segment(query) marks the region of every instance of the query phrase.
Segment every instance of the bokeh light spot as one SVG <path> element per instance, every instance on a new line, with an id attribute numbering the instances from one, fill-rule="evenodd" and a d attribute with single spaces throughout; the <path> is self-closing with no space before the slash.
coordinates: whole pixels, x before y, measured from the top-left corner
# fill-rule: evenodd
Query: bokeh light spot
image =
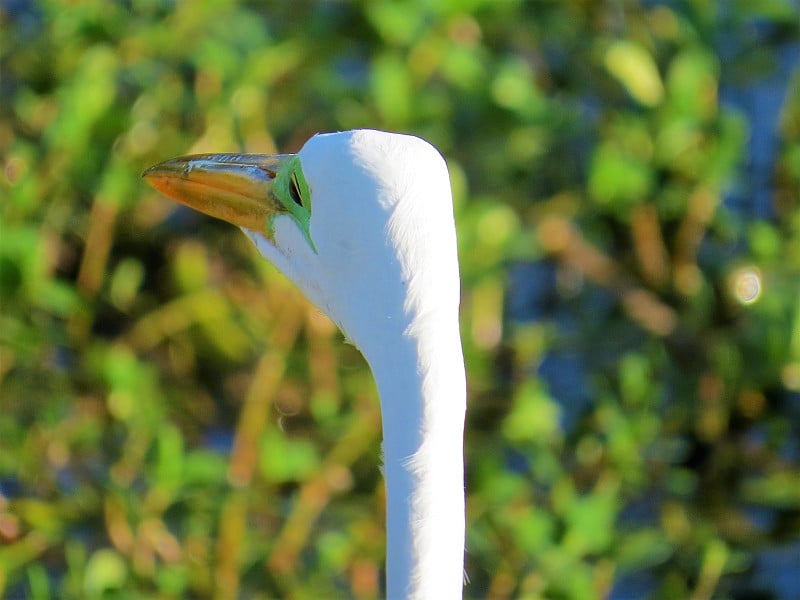
<path id="1" fill-rule="evenodd" d="M 754 267 L 746 267 L 736 271 L 733 275 L 732 280 L 732 291 L 737 301 L 744 305 L 749 305 L 755 303 L 759 298 L 762 292 L 762 279 L 760 270 Z"/>

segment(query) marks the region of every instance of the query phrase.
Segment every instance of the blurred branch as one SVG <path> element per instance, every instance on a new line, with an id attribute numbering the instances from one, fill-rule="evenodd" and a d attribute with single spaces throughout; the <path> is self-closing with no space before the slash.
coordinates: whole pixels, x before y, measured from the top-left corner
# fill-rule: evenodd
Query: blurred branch
<path id="1" fill-rule="evenodd" d="M 585 241 L 579 231 L 565 218 L 558 216 L 548 216 L 539 223 L 537 230 L 538 236 L 544 249 L 587 278 L 617 294 L 630 318 L 648 331 L 661 337 L 669 335 L 677 326 L 677 316 L 674 310 L 659 299 L 654 293 L 639 286 L 617 268 L 614 261 L 597 248 Z"/>
<path id="2" fill-rule="evenodd" d="M 234 599 L 238 597 L 241 553 L 245 546 L 243 542 L 249 509 L 249 497 L 244 490 L 251 484 L 258 457 L 259 441 L 268 421 L 269 409 L 285 373 L 286 357 L 295 343 L 301 328 L 304 310 L 291 302 L 292 298 L 285 298 L 274 308 L 278 310 L 273 322 L 282 326 L 270 329 L 267 344 L 267 350 L 258 363 L 239 415 L 228 472 L 228 481 L 234 487 L 223 502 L 221 522 L 222 535 L 217 544 L 215 575 L 215 599 Z"/>
<path id="3" fill-rule="evenodd" d="M 275 543 L 274 549 L 268 559 L 268 566 L 271 571 L 279 575 L 288 574 L 296 568 L 298 556 L 304 546 L 319 516 L 333 492 L 341 490 L 350 486 L 349 467 L 377 437 L 380 430 L 380 415 L 377 402 L 372 398 L 367 398 L 354 412 L 348 427 L 325 458 L 318 474 L 307 482 L 300 488 L 295 505 Z"/>
<path id="4" fill-rule="evenodd" d="M 709 600 L 714 597 L 714 592 L 717 587 L 725 565 L 729 556 L 729 551 L 724 542 L 714 539 L 709 542 L 704 555 L 696 587 L 689 600 Z"/>
<path id="5" fill-rule="evenodd" d="M 631 215 L 631 226 L 634 249 L 642 276 L 652 287 L 661 288 L 668 282 L 669 275 L 668 254 L 662 235 L 657 212 L 653 204 L 643 203 L 634 208 Z"/>
<path id="6" fill-rule="evenodd" d="M 719 201 L 719 196 L 705 187 L 700 187 L 690 196 L 688 209 L 679 227 L 676 239 L 676 245 L 674 265 L 675 288 L 685 295 L 689 295 L 695 291 L 700 284 L 701 277 L 700 270 L 697 264 L 697 252 L 708 226 L 716 211 Z"/>
<path id="7" fill-rule="evenodd" d="M 230 309 L 228 303 L 219 290 L 209 288 L 185 295 L 164 304 L 144 316 L 122 337 L 120 341 L 140 351 L 146 351 L 155 347 L 167 338 L 187 329 L 193 324 L 207 320 L 217 319 L 226 315 Z"/>
<path id="8" fill-rule="evenodd" d="M 103 280 L 114 236 L 114 226 L 118 212 L 116 204 L 100 196 L 95 196 L 89 218 L 89 228 L 77 278 L 77 285 L 84 293 L 90 296 L 96 295 L 99 290 Z"/>

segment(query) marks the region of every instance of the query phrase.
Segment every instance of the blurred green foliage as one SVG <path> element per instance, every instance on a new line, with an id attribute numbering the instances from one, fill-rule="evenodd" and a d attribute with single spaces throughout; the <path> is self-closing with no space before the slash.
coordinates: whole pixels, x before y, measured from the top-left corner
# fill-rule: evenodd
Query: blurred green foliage
<path id="1" fill-rule="evenodd" d="M 231 227 L 183 210 L 146 187 L 138 176 L 145 167 L 174 155 L 202 151 L 295 151 L 314 132 L 369 127 L 417 133 L 439 146 L 451 165 L 462 260 L 464 345 L 469 375 L 467 598 L 794 598 L 800 567 L 800 73 L 797 67 L 800 10 L 793 0 L 644 2 L 518 1 L 213 2 L 15 0 L 0 4 L 0 595 L 9 598 L 376 598 L 382 586 L 383 540 L 378 408 L 373 381 L 360 355 Z"/>

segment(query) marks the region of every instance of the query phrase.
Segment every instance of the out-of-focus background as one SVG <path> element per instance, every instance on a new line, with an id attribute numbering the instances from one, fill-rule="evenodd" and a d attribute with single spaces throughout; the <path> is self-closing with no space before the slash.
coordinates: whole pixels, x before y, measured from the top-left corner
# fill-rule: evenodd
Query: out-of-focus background
<path id="1" fill-rule="evenodd" d="M 5 0 L 0 6 L 0 595 L 10 599 L 185 598 L 377 598 L 383 586 L 383 487 L 378 467 L 380 418 L 372 377 L 359 353 L 232 227 L 184 209 L 149 189 L 139 177 L 145 167 L 174 155 L 207 151 L 294 152 L 315 132 L 367 127 L 418 133 L 442 150 L 451 168 L 462 269 L 462 332 L 469 376 L 467 598 L 797 600 L 800 585 L 800 7 L 795 0 L 531 1 L 210 2 Z"/>

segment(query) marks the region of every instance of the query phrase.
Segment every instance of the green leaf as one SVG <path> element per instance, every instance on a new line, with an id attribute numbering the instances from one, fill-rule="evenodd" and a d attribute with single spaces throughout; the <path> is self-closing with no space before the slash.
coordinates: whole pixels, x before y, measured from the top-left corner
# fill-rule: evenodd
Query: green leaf
<path id="1" fill-rule="evenodd" d="M 678 114 L 701 122 L 711 118 L 716 114 L 718 103 L 717 93 L 718 84 L 717 80 L 719 67 L 715 59 L 705 49 L 693 48 L 684 51 L 676 56 L 670 65 L 667 77 L 667 84 L 670 105 Z"/>
<path id="2" fill-rule="evenodd" d="M 657 66 L 652 56 L 645 48 L 634 42 L 623 40 L 612 42 L 605 53 L 604 62 L 607 69 L 626 89 L 631 96 L 640 103 L 646 106 L 656 106 L 661 102 L 663 95 L 663 87 Z"/>
<path id="3" fill-rule="evenodd" d="M 515 442 L 530 441 L 543 445 L 557 441 L 561 438 L 560 409 L 557 403 L 549 396 L 541 383 L 534 381 L 526 381 L 517 391 L 514 398 L 512 410 L 503 422 L 502 429 L 504 436 L 511 441 Z"/>
<path id="4" fill-rule="evenodd" d="M 128 569 L 126 561 L 115 551 L 107 548 L 98 550 L 92 554 L 86 566 L 84 577 L 84 589 L 88 598 L 101 598 L 105 591 L 122 589 L 128 577 Z"/>
<path id="5" fill-rule="evenodd" d="M 270 428 L 262 435 L 259 458 L 260 470 L 267 481 L 278 483 L 304 480 L 316 471 L 319 461 L 315 446 L 309 441 L 305 439 L 291 439 L 278 429 Z"/>
<path id="6" fill-rule="evenodd" d="M 614 142 L 605 142 L 596 149 L 591 163 L 588 186 L 591 194 L 599 204 L 607 206 L 617 213 L 624 216 L 631 207 L 646 200 L 653 187 L 653 172 L 647 163 L 623 150 Z"/>
<path id="7" fill-rule="evenodd" d="M 386 53 L 377 58 L 373 64 L 370 82 L 372 95 L 379 113 L 383 119 L 395 126 L 403 125 L 408 122 L 412 104 L 412 90 L 407 65 L 398 55 Z"/>

